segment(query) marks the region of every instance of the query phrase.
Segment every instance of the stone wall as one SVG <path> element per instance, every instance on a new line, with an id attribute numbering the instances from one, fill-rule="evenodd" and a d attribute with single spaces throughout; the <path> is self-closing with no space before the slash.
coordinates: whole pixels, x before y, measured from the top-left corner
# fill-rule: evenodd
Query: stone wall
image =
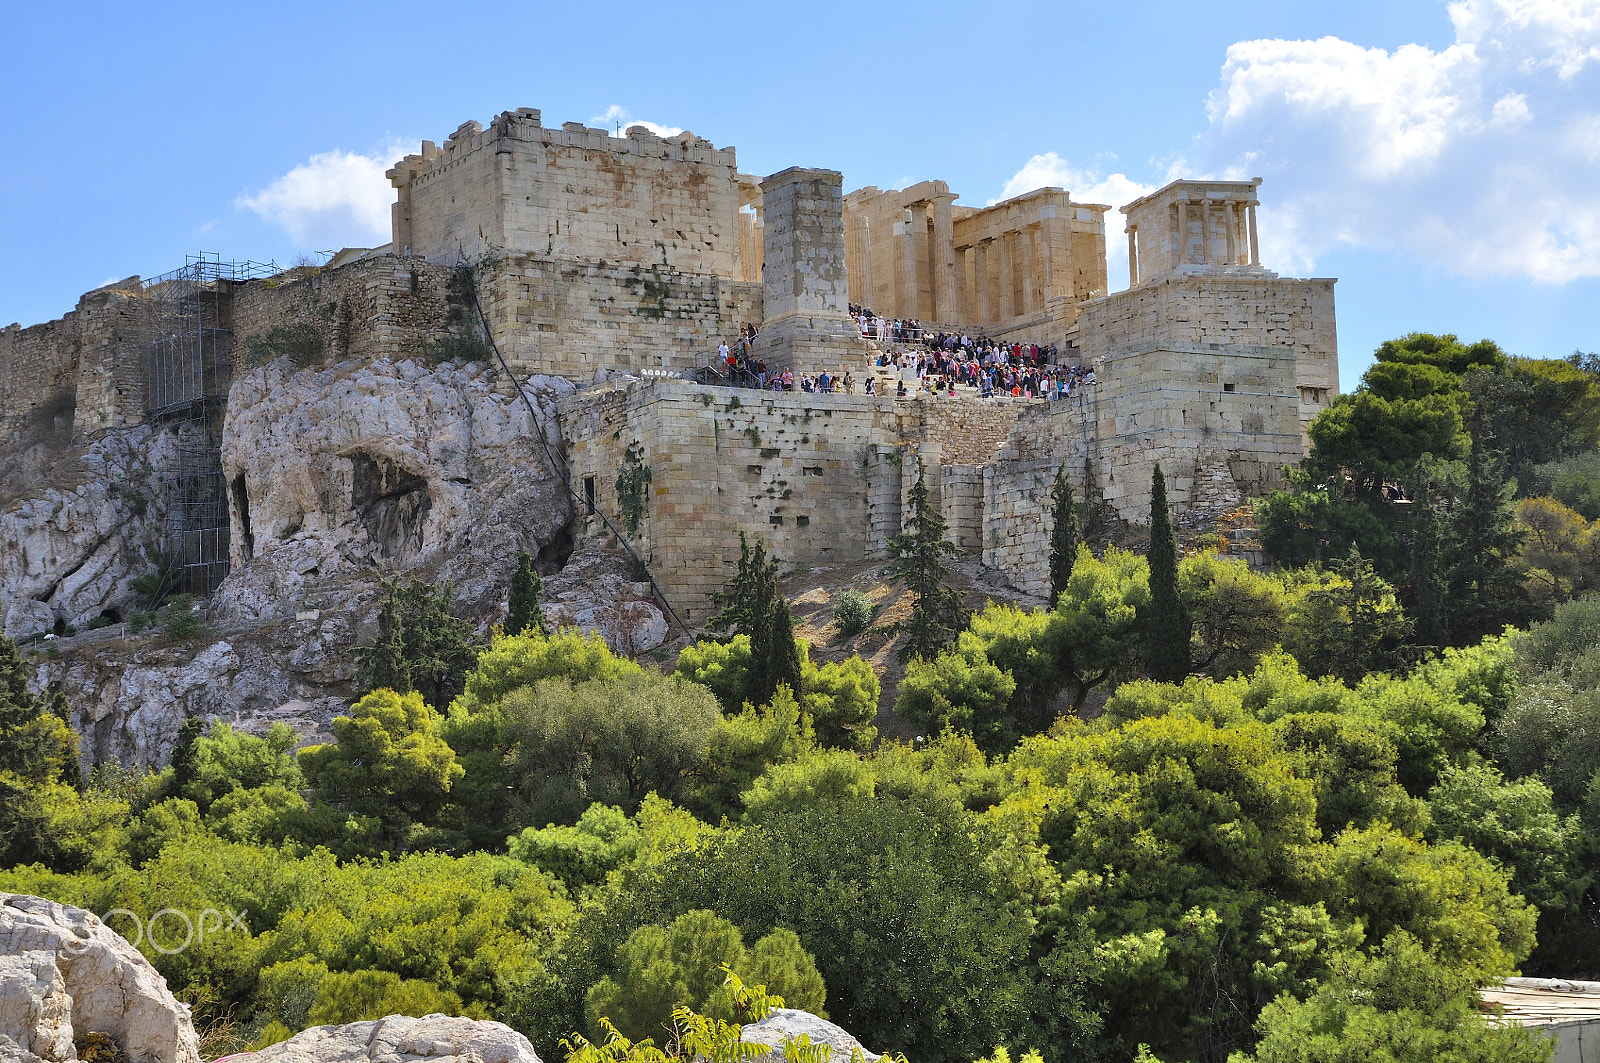
<path id="1" fill-rule="evenodd" d="M 467 306 L 450 290 L 451 270 L 419 258 L 382 254 L 319 270 L 295 270 L 270 278 L 233 285 L 233 358 L 239 366 L 249 362 L 252 341 L 260 342 L 273 330 L 309 325 L 321 337 L 324 361 L 419 358 L 429 352 L 454 329 L 462 331 L 467 319 Z"/>
<path id="2" fill-rule="evenodd" d="M 498 115 L 486 130 L 476 122 L 464 123 L 441 148 L 424 141 L 420 153 L 403 158 L 388 174 L 399 191 L 393 225 L 394 247 L 448 263 L 497 250 L 542 254 L 558 259 L 653 266 L 684 273 L 740 278 L 740 200 L 734 148 L 718 149 L 690 132 L 665 140 L 636 125 L 623 138 L 573 122 L 556 129 L 543 128 L 538 110 L 524 108 Z"/>
<path id="3" fill-rule="evenodd" d="M 1339 393 L 1333 280 L 1216 274 L 1167 277 L 1090 302 L 1083 306 L 1076 337 L 1081 360 L 1091 362 L 1153 343 L 1184 345 L 1282 349 L 1294 362 L 1288 385 L 1302 429 Z M 1124 375 L 1119 385 L 1142 390 Z"/>
<path id="4" fill-rule="evenodd" d="M 740 532 L 767 540 L 769 553 L 784 565 L 846 562 L 884 556 L 888 536 L 900 531 L 902 415 L 892 400 L 878 397 L 753 392 L 658 379 L 619 388 L 582 392 L 563 402 L 561 420 L 574 487 L 621 527 L 625 505 L 618 495 L 618 475 L 631 466 L 649 469 L 637 532 L 624 528 L 684 616 L 704 616 L 712 595 L 737 568 Z M 579 539 L 606 534 L 596 517 L 580 515 Z"/>
<path id="5" fill-rule="evenodd" d="M 140 278 L 134 277 L 85 294 L 74 309 L 59 319 L 25 328 L 15 323 L 0 330 L 0 433 L 8 434 L 24 427 L 50 428 L 53 421 L 77 435 L 85 435 L 142 421 L 146 396 L 144 360 L 140 343 L 143 312 Z"/>
<path id="6" fill-rule="evenodd" d="M 598 369 L 635 373 L 649 369 L 679 371 L 707 363 L 722 339 L 733 340 L 742 324 L 762 321 L 761 286 L 735 280 L 682 273 L 662 268 L 573 262 L 532 255 L 505 255 L 484 271 L 479 277 L 479 296 L 501 351 L 517 372 L 559 375 L 582 381 L 593 380 Z"/>
<path id="7" fill-rule="evenodd" d="M 1255 497 L 1282 485 L 1282 467 L 1303 454 L 1296 383 L 1296 360 L 1289 348 L 1202 344 L 1151 343 L 1096 362 L 1097 386 L 1091 388 L 1094 457 L 1100 494 L 1122 518 L 1141 524 L 1148 519 L 1151 468 L 1159 461 L 1167 480 L 1169 500 L 1180 510 L 1194 506 L 1196 479 L 1206 480 L 1203 469 L 1226 463 L 1241 495 Z M 1206 489 L 1217 498 L 1215 484 Z"/>

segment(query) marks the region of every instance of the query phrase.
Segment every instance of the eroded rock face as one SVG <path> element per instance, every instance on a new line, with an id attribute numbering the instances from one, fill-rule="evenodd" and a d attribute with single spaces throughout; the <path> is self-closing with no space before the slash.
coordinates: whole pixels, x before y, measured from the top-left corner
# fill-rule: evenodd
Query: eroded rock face
<path id="1" fill-rule="evenodd" d="M 574 625 L 587 635 L 599 632 L 614 651 L 634 656 L 662 646 L 669 634 L 669 624 L 648 582 L 636 581 L 624 553 L 605 549 L 600 539 L 590 539 L 580 546 L 560 573 L 545 580 L 541 608 L 550 630 Z"/>
<path id="2" fill-rule="evenodd" d="M 571 509 L 568 497 L 538 438 L 542 428 L 555 460 L 563 462 L 555 403 L 574 386 L 560 377 L 531 377 L 524 386 L 538 413 L 537 426 L 523 402 L 482 363 L 425 367 L 411 361 L 347 362 L 328 369 L 295 370 L 283 360 L 241 375 L 231 387 L 223 444 L 223 466 L 231 491 L 233 570 L 218 598 L 232 620 L 244 623 L 282 620 L 304 611 L 311 593 L 333 579 L 409 573 L 451 582 L 466 609 L 486 619 L 497 609 L 519 549 L 541 556 L 548 571 L 556 567 Z"/>
<path id="3" fill-rule="evenodd" d="M 81 627 L 107 610 L 117 609 L 130 599 L 128 581 L 154 567 L 162 514 L 158 471 L 168 463 L 177 435 L 142 426 L 110 433 L 91 443 L 71 446 L 53 463 L 33 462 L 40 475 L 0 510 L 0 603 L 5 637 L 16 639 L 67 625 Z M 4 460 L 24 460 L 26 455 L 5 455 Z"/>
<path id="4" fill-rule="evenodd" d="M 783 1046 L 786 1041 L 806 1035 L 812 1044 L 825 1044 L 831 1047 L 830 1063 L 850 1063 L 853 1051 L 859 1051 L 865 1063 L 873 1063 L 881 1057 L 866 1050 L 856 1038 L 837 1025 L 803 1010 L 778 1008 L 761 1022 L 744 1026 L 741 1035 L 742 1041 L 770 1046 L 772 1051 L 752 1059 L 749 1063 L 781 1063 L 784 1057 Z"/>
<path id="5" fill-rule="evenodd" d="M 109 1036 L 130 1063 L 201 1063 L 197 1039 L 187 1007 L 174 999 L 164 980 L 141 954 L 89 912 L 30 896 L 0 893 L 0 1059 L 60 1063 L 76 1059 L 73 1042 L 93 1032 Z"/>
<path id="6" fill-rule="evenodd" d="M 542 1063 L 526 1038 L 502 1023 L 436 1015 L 420 1017 L 392 1016 L 379 1020 L 310 1028 L 281 1043 L 254 1053 L 228 1057 L 237 1063 L 411 1063 L 425 1060 L 429 1063 Z"/>

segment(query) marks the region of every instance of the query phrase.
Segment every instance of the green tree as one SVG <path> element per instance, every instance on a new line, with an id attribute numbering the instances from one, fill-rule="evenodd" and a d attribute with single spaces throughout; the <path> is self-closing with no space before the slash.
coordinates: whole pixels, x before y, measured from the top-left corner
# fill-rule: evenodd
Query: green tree
<path id="1" fill-rule="evenodd" d="M 708 690 L 648 672 L 613 680 L 595 680 L 574 684 L 555 677 L 515 691 L 502 701 L 514 744 L 510 757 L 519 802 L 526 808 L 524 823 L 573 823 L 596 800 L 633 813 L 651 790 L 672 801 L 686 790 L 706 758 L 710 738 L 721 718 L 721 710 Z"/>
<path id="2" fill-rule="evenodd" d="M 1051 526 L 1050 557 L 1051 603 L 1055 601 L 1068 585 L 1078 553 L 1079 538 L 1072 486 L 1063 467 L 1057 470 L 1051 493 Z"/>
<path id="3" fill-rule="evenodd" d="M 1524 536 L 1515 519 L 1512 485 L 1506 481 L 1501 460 L 1482 442 L 1475 440 L 1467 460 L 1465 488 L 1451 521 L 1451 540 L 1447 552 L 1445 582 L 1452 607 L 1448 612 L 1448 627 L 1454 645 L 1468 645 L 1528 618 L 1529 604 L 1513 564 Z"/>
<path id="4" fill-rule="evenodd" d="M 1049 631 L 1060 655 L 1061 666 L 1073 688 L 1073 711 L 1081 709 L 1090 690 L 1112 679 L 1134 673 L 1143 640 L 1141 618 L 1148 613 L 1150 603 L 1149 570 L 1145 557 L 1109 546 L 1101 558 L 1096 558 L 1083 546 L 1066 591 L 1057 601 Z"/>
<path id="5" fill-rule="evenodd" d="M 746 949 L 739 928 L 709 910 L 686 911 L 667 926 L 647 925 L 634 930 L 615 952 L 615 970 L 591 987 L 586 995 L 585 1011 L 592 1037 L 603 1036 L 602 1018 L 608 1018 L 623 1035 L 635 1040 L 662 1036 L 676 1007 L 687 1006 L 706 1016 L 732 1022 L 738 1018 L 737 1002 L 723 971 L 724 966 L 739 974 L 743 982 L 762 984 L 790 1006 L 824 1016 L 825 986 L 812 958 L 793 931 L 779 927 Z"/>
<path id="6" fill-rule="evenodd" d="M 1150 595 L 1149 613 L 1146 626 L 1145 653 L 1146 668 L 1153 679 L 1163 682 L 1180 682 L 1189 674 L 1192 625 L 1179 593 L 1177 550 L 1166 496 L 1165 481 L 1160 465 L 1156 464 L 1152 471 L 1150 522 L 1151 538 L 1148 554 Z"/>
<path id="7" fill-rule="evenodd" d="M 1445 601 L 1447 593 L 1444 569 L 1445 562 L 1446 528 L 1435 507 L 1432 478 L 1424 473 L 1418 476 L 1418 485 L 1414 490 L 1410 533 L 1412 556 L 1409 573 L 1409 591 L 1416 641 L 1423 646 L 1444 646 L 1447 642 L 1447 626 L 1445 620 Z"/>
<path id="8" fill-rule="evenodd" d="M 358 681 L 368 690 L 385 688 L 403 692 L 417 690 L 430 705 L 442 707 L 461 691 L 464 678 L 475 662 L 480 647 L 469 624 L 451 613 L 452 590 L 448 584 L 436 587 L 417 579 L 402 586 L 396 581 L 385 581 L 385 599 L 378 616 L 379 635 L 373 646 L 358 651 Z"/>
<path id="9" fill-rule="evenodd" d="M 750 637 L 750 657 L 743 690 L 739 692 L 737 704 L 746 701 L 759 705 L 768 703 L 781 684 L 798 691 L 802 685 L 802 664 L 793 636 L 792 616 L 779 588 L 777 561 L 767 559 L 765 540 L 758 540 L 753 550 L 741 532 L 741 556 L 736 573 L 712 599 L 723 608 L 706 622 L 711 630 L 729 630 Z"/>
<path id="10" fill-rule="evenodd" d="M 1331 562 L 1326 572 L 1307 571 L 1290 577 L 1288 584 L 1289 606 L 1284 629 L 1284 648 L 1293 654 L 1307 673 L 1315 676 L 1332 675 L 1353 683 L 1375 668 L 1387 663 L 1387 654 L 1411 628 L 1391 588 L 1353 545 L 1347 558 Z"/>
<path id="11" fill-rule="evenodd" d="M 1465 1063 L 1548 1063 L 1554 1044 L 1522 1026 L 1496 1024 L 1476 1007 L 1474 978 L 1440 961 L 1408 934 L 1398 932 L 1386 938 L 1372 956 L 1346 950 L 1335 955 L 1330 976 L 1303 1002 L 1285 993 L 1264 1009 L 1256 1026 L 1262 1038 L 1251 1055 L 1239 1057 L 1241 1063 L 1364 1063 L 1374 1060 L 1415 1063 L 1449 1060 Z"/>
<path id="12" fill-rule="evenodd" d="M 235 730 L 228 723 L 218 720 L 203 734 L 183 746 L 183 759 L 174 754 L 174 792 L 194 802 L 202 815 L 208 813 L 214 802 L 234 791 L 276 786 L 288 790 L 299 790 L 304 783 L 294 753 L 299 741 L 293 730 L 283 723 L 274 723 L 263 738 Z"/>
<path id="13" fill-rule="evenodd" d="M 1261 657 L 1280 642 L 1286 606 L 1282 585 L 1271 577 L 1253 572 L 1243 559 L 1222 556 L 1210 549 L 1185 556 L 1178 564 L 1178 592 L 1184 608 L 1192 620 L 1191 663 L 1195 670 L 1221 677 L 1253 671 Z"/>
<path id="14" fill-rule="evenodd" d="M 573 896 L 578 897 L 591 892 L 605 880 L 606 875 L 634 856 L 640 847 L 640 832 L 636 824 L 619 808 L 598 803 L 590 804 L 573 826 L 551 825 L 541 829 L 527 828 L 508 839 L 508 851 L 512 857 L 537 867 L 559 878 Z"/>
<path id="15" fill-rule="evenodd" d="M 510 583 L 508 614 L 505 629 L 507 634 L 515 636 L 529 634 L 548 635 L 549 633 L 540 605 L 542 590 L 542 580 L 534 568 L 531 555 L 526 551 L 520 551 L 518 563 Z"/>
<path id="16" fill-rule="evenodd" d="M 948 585 L 949 578 L 943 562 L 944 555 L 956 553 L 955 546 L 945 539 L 946 520 L 930 503 L 925 478 L 920 475 L 909 496 L 909 512 L 904 522 L 907 530 L 893 537 L 890 543 L 892 559 L 889 569 L 892 578 L 906 586 L 914 597 L 911 616 L 894 626 L 907 637 L 901 649 L 901 657 L 931 659 L 950 642 L 958 628 L 962 606 L 960 595 Z"/>
<path id="17" fill-rule="evenodd" d="M 464 772 L 451 748 L 440 735 L 440 718 L 415 691 L 403 694 L 380 688 L 358 701 L 347 715 L 333 719 L 334 744 L 310 746 L 300 752 L 300 766 L 308 782 L 328 803 L 357 814 L 372 816 L 399 828 L 429 819 Z"/>

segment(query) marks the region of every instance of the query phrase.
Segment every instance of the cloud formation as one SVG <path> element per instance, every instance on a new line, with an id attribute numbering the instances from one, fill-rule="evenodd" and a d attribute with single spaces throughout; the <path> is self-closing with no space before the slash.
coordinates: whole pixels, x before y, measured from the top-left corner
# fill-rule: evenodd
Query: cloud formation
<path id="1" fill-rule="evenodd" d="M 306 248 L 331 248 L 380 245 L 391 239 L 390 205 L 394 202 L 395 193 L 384 173 L 406 151 L 402 145 L 394 145 L 370 155 L 335 150 L 314 155 L 256 193 L 239 197 L 234 204 L 284 228 L 297 245 Z"/>
<path id="2" fill-rule="evenodd" d="M 631 118 L 628 110 L 614 103 L 602 115 L 590 116 L 589 126 L 611 128 L 614 136 L 623 137 L 631 126 L 642 126 L 658 137 L 667 138 L 675 137 L 685 131 L 679 128 Z"/>
<path id="3" fill-rule="evenodd" d="M 1475 277 L 1517 276 L 1555 285 L 1600 273 L 1600 0 L 1463 0 L 1448 6 L 1456 40 L 1440 52 L 1412 43 L 1387 52 L 1337 39 L 1244 41 L 1229 47 L 1218 86 L 1208 98 L 1209 128 L 1200 138 L 1201 176 L 1263 176 L 1262 238 L 1265 264 L 1300 271 L 1340 246 L 1412 253 L 1430 265 Z"/>

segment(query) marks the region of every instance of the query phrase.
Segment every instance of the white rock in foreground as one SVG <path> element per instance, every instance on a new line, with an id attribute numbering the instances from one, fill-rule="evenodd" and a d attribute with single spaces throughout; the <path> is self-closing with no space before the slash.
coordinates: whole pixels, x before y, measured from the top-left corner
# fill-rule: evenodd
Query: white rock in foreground
<path id="1" fill-rule="evenodd" d="M 287 1040 L 256 1052 L 227 1057 L 230 1063 L 411 1063 L 424 1060 L 428 1063 L 542 1063 L 530 1043 L 522 1034 L 498 1022 L 432 1014 L 421 1018 L 399 1016 L 342 1025 L 312 1027 Z"/>
<path id="2" fill-rule="evenodd" d="M 859 1050 L 866 1063 L 872 1063 L 882 1057 L 865 1049 L 856 1038 L 837 1025 L 803 1010 L 780 1008 L 772 1011 L 765 1020 L 742 1027 L 741 1041 L 769 1046 L 774 1050 L 752 1059 L 747 1063 L 779 1063 L 783 1058 L 782 1047 L 786 1041 L 807 1035 L 813 1045 L 826 1044 L 831 1048 L 830 1063 L 850 1063 L 853 1050 Z"/>
<path id="3" fill-rule="evenodd" d="M 0 893 L 0 1059 L 60 1063 L 76 1059 L 73 1040 L 91 1032 L 109 1035 L 130 1063 L 200 1063 L 198 1042 L 187 1007 L 174 999 L 162 977 L 134 947 L 87 911 L 31 896 Z"/>

